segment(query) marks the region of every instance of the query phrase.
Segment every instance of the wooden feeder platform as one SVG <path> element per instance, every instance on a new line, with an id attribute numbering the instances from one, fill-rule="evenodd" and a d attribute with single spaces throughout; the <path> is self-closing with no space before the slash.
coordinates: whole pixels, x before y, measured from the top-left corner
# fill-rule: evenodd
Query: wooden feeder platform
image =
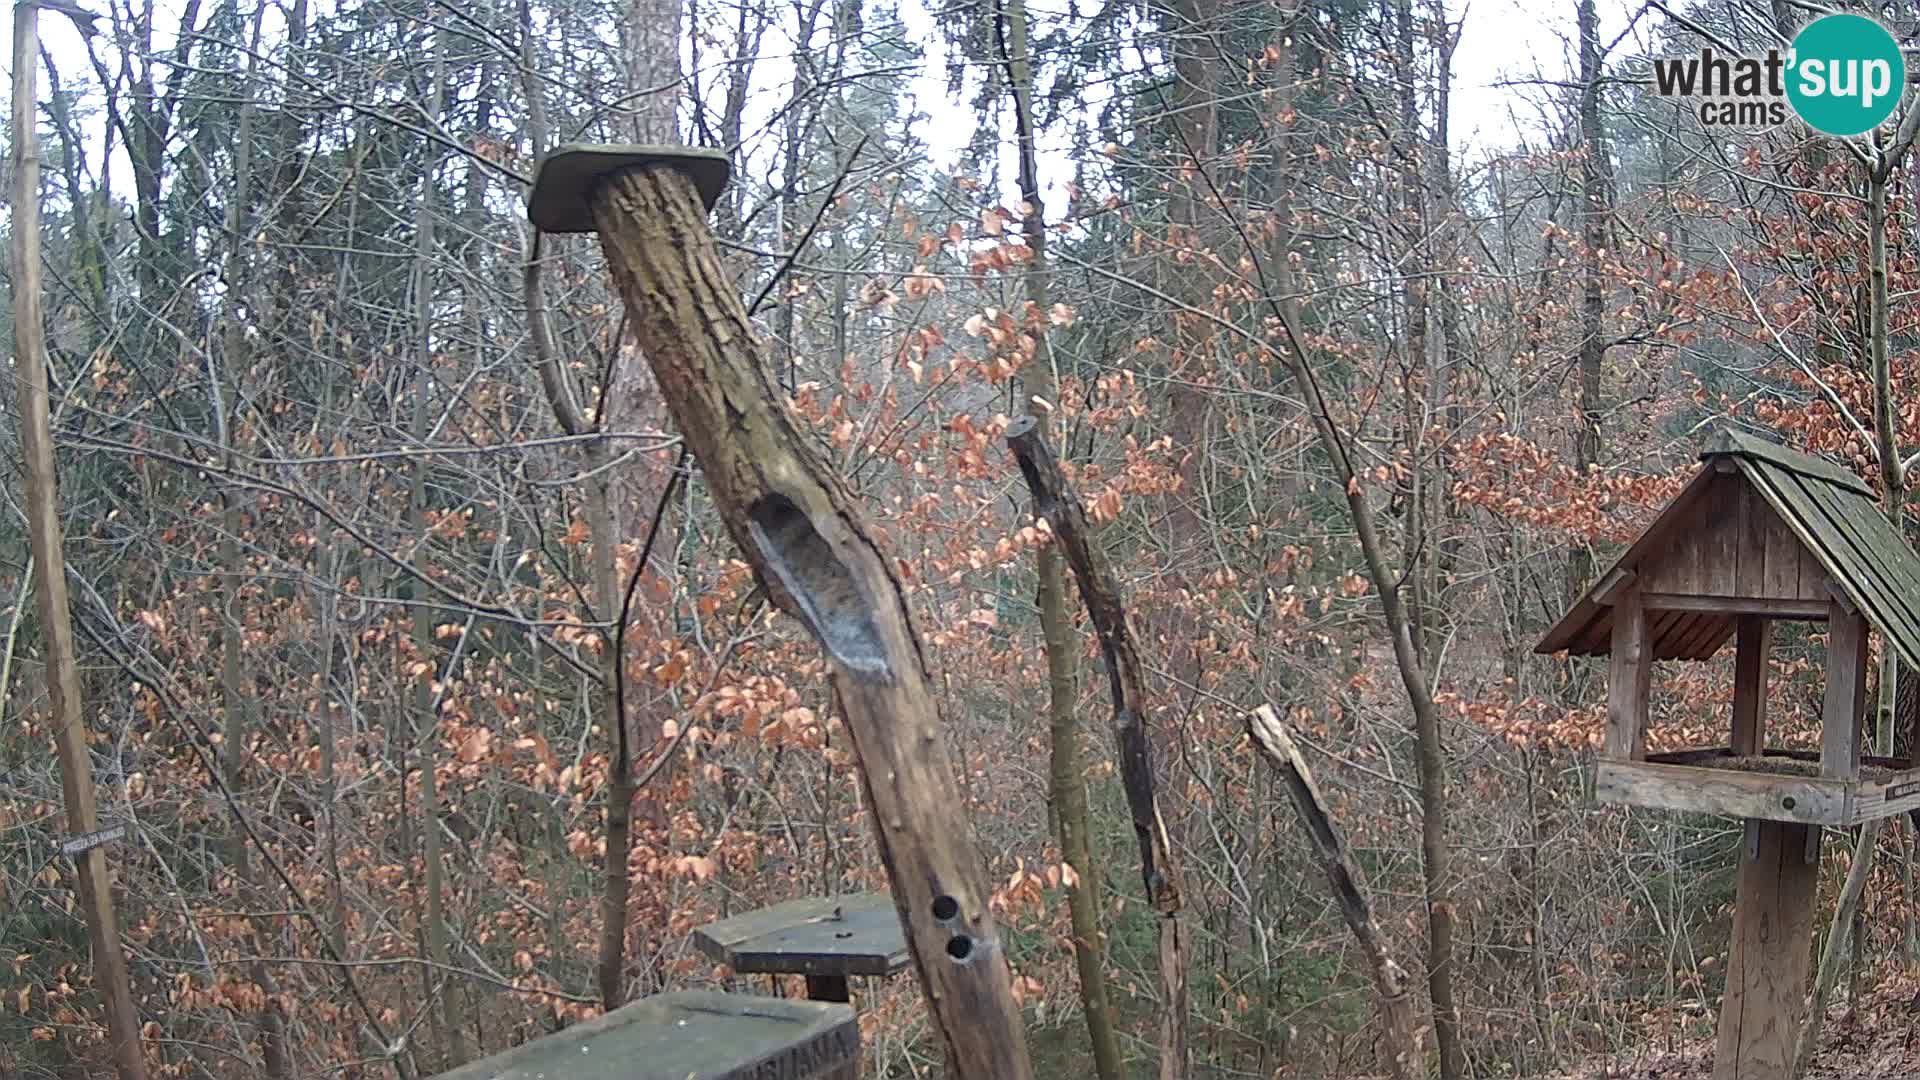
<path id="1" fill-rule="evenodd" d="M 757 1080 L 766 1076 L 803 1080 L 853 1080 L 858 1075 L 860 1042 L 857 1018 L 850 1007 L 836 1004 L 704 991 L 685 991 L 650 997 L 505 1052 L 440 1075 L 439 1080 Z"/>
<path id="2" fill-rule="evenodd" d="M 847 980 L 850 976 L 887 977 L 909 966 L 910 957 L 895 905 L 889 893 L 859 893 L 831 899 L 799 899 L 725 919 L 694 931 L 693 941 L 706 954 L 740 974 L 805 975 L 810 999 L 844 1002 L 849 1000 Z"/>
<path id="3" fill-rule="evenodd" d="M 1920 808 L 1920 769 L 1908 769 L 1904 760 L 1862 755 L 1858 780 L 1822 777 L 1819 752 L 1771 748 L 1757 754 L 1736 753 L 1730 746 L 1648 754 L 1644 761 L 1601 761 L 1596 772 L 1595 791 L 1598 802 L 1825 826 L 1850 826 Z"/>

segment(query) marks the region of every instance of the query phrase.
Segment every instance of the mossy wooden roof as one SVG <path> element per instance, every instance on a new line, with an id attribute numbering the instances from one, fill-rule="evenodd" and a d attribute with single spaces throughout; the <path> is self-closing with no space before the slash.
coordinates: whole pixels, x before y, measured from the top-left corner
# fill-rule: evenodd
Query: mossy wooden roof
<path id="1" fill-rule="evenodd" d="M 1643 579 L 1698 533 L 1716 528 L 1736 506 L 1743 519 L 1751 512 L 1756 520 L 1766 512 L 1747 508 L 1762 503 L 1822 571 L 1830 586 L 1854 606 L 1907 662 L 1920 667 L 1920 559 L 1882 512 L 1872 488 L 1859 477 L 1829 460 L 1792 450 L 1750 434 L 1722 430 L 1701 453 L 1702 469 L 1607 573 L 1575 603 L 1535 647 L 1537 652 L 1605 656 L 1611 648 L 1612 605 L 1602 599 L 1630 574 Z M 1656 659 L 1705 659 L 1717 652 L 1734 630 L 1738 611 L 1668 610 L 1658 614 L 1650 625 Z M 1737 591 L 1764 599 L 1780 595 L 1761 575 L 1740 574 L 1744 582 L 1764 581 L 1764 587 L 1743 587 Z M 1748 495 L 1728 488 L 1728 475 L 1743 480 Z M 1729 563 L 1739 555 L 1729 546 L 1722 557 Z"/>

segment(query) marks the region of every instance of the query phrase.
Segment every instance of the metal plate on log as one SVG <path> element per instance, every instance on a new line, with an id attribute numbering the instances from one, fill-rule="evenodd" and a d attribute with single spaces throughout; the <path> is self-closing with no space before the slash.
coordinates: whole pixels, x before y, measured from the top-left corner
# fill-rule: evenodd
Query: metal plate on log
<path id="1" fill-rule="evenodd" d="M 439 1080 L 835 1080 L 856 1075 L 861 1040 L 854 1012 L 848 1005 L 704 991 L 684 991 L 647 998 L 487 1059 L 441 1074 Z"/>
<path id="2" fill-rule="evenodd" d="M 601 179 L 626 169 L 654 165 L 672 166 L 690 177 L 708 211 L 713 209 L 730 178 L 730 161 L 723 151 L 684 146 L 616 144 L 572 144 L 556 148 L 541 161 L 526 205 L 529 221 L 548 233 L 573 233 L 597 231 L 590 203 L 594 186 Z"/>

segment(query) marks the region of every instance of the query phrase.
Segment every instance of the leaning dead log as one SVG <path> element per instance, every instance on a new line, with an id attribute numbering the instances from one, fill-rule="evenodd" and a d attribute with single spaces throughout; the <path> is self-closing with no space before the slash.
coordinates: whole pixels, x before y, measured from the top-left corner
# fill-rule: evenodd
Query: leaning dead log
<path id="1" fill-rule="evenodd" d="M 1103 553 L 1091 543 L 1092 529 L 1078 497 L 1072 492 L 1035 418 L 1029 415 L 1011 422 L 1005 436 L 1034 499 L 1037 511 L 1047 521 L 1074 575 L 1103 652 L 1114 707 L 1113 724 L 1119 757 L 1119 768 L 1140 850 L 1141 872 L 1147 898 L 1157 914 L 1162 1003 L 1159 1075 L 1165 1080 L 1184 1080 L 1187 1070 L 1187 950 L 1181 916 L 1184 901 L 1182 876 L 1157 800 L 1152 748 L 1144 727 L 1147 700 L 1144 673 L 1119 585 Z"/>
<path id="2" fill-rule="evenodd" d="M 1326 806 L 1309 769 L 1279 714 L 1268 704 L 1245 716 L 1247 729 L 1255 748 L 1283 778 L 1346 922 L 1370 968 L 1376 989 L 1384 1043 L 1392 1077 L 1409 1078 L 1424 1075 L 1416 1014 L 1407 990 L 1407 974 L 1386 949 L 1358 874 L 1349 857 L 1344 837 Z"/>
<path id="3" fill-rule="evenodd" d="M 598 230 L 611 272 L 662 394 L 698 464 L 727 529 L 777 605 L 808 628 L 827 653 L 861 768 L 880 854 L 935 1027 L 945 1044 L 954 1077 L 1024 1080 L 1033 1076 L 1007 963 L 990 910 L 983 867 L 966 821 L 919 640 L 901 590 L 856 501 L 813 449 L 766 377 L 762 343 L 721 262 L 705 217 L 727 178 L 725 155 L 674 148 L 564 148 L 543 161 L 528 214 L 542 229 Z"/>

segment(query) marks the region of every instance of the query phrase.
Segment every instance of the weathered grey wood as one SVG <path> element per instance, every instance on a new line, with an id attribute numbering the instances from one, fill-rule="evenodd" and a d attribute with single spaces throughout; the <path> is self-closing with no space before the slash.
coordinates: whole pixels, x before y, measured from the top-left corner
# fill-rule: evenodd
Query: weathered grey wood
<path id="1" fill-rule="evenodd" d="M 1758 595 L 1718 596 L 1682 595 L 1667 593 L 1642 593 L 1642 604 L 1650 611 L 1701 612 L 1734 615 L 1759 615 L 1773 618 L 1809 621 L 1825 621 L 1828 607 L 1826 599 L 1810 600 L 1795 598 L 1779 599 Z"/>
<path id="2" fill-rule="evenodd" d="M 1792 450 L 1762 438 L 1729 429 L 1722 429 L 1713 436 L 1699 456 L 1704 461 L 1722 455 L 1736 455 L 1743 458 L 1761 460 L 1780 468 L 1818 478 L 1870 499 L 1876 497 L 1871 487 L 1857 475 L 1826 459 Z"/>
<path id="3" fill-rule="evenodd" d="M 1616 566 L 1607 572 L 1593 588 L 1591 594 L 1594 602 L 1603 605 L 1613 605 L 1623 590 L 1635 583 L 1637 575 L 1632 569 Z"/>
<path id="4" fill-rule="evenodd" d="M 1614 606 L 1614 629 L 1610 654 L 1608 720 L 1606 756 L 1620 760 L 1644 758 L 1649 701 L 1652 654 L 1648 640 L 1646 612 L 1640 603 L 1638 591 L 1630 588 Z"/>
<path id="5" fill-rule="evenodd" d="M 1853 808 L 1849 825 L 1908 813 L 1920 808 L 1920 769 L 1909 769 L 1898 773 L 1881 783 L 1861 783 L 1851 802 Z"/>
<path id="6" fill-rule="evenodd" d="M 1742 480 L 1737 486 L 1737 516 L 1738 562 L 1734 594 L 1745 597 L 1768 596 L 1766 570 L 1767 540 L 1772 512 L 1757 495 L 1750 484 Z"/>
<path id="7" fill-rule="evenodd" d="M 1744 853 L 1739 871 L 1733 933 L 1717 1036 L 1714 1080 L 1789 1080 L 1788 1070 L 1805 1005 L 1804 999 L 1811 958 L 1812 922 L 1818 867 L 1802 857 L 1809 843 L 1817 843 L 1818 830 L 1809 838 L 1807 826 L 1765 820 L 1758 825 L 1757 854 Z"/>
<path id="8" fill-rule="evenodd" d="M 1644 760 L 1652 763 L 1687 764 L 1710 762 L 1714 759 L 1733 756 L 1733 751 L 1729 746 L 1692 748 L 1678 751 L 1650 752 Z M 1788 759 L 1806 762 L 1819 762 L 1821 751 L 1773 747 L 1764 750 L 1764 757 Z M 1905 762 L 1894 758 L 1863 754 L 1861 758 L 1862 765 L 1891 770 L 1906 770 Z M 1863 785 L 1870 783 L 1887 784 L 1886 778 L 1875 781 L 1862 781 Z"/>
<path id="9" fill-rule="evenodd" d="M 1832 488 L 1796 474 L 1770 470 L 1761 465 L 1752 471 L 1759 488 L 1774 495 L 1793 512 L 1784 514 L 1797 535 L 1833 571 L 1829 576 L 1887 636 L 1889 642 L 1912 661 L 1920 652 L 1920 572 L 1913 568 L 1917 558 L 1901 539 L 1897 546 L 1862 541 L 1861 536 L 1889 528 L 1875 505 L 1867 500 L 1850 499 Z"/>
<path id="10" fill-rule="evenodd" d="M 979 852 L 974 843 L 919 634 L 896 572 L 861 504 L 821 455 L 767 375 L 762 341 L 720 258 L 695 181 L 671 165 L 649 164 L 606 175 L 585 187 L 608 266 L 659 390 L 698 465 L 723 524 L 775 604 L 805 628 L 822 648 L 846 717 L 882 865 L 886 868 L 927 1005 L 927 1019 L 960 1075 L 1022 1079 L 1033 1076 L 1025 1033 Z"/>
<path id="11" fill-rule="evenodd" d="M 1763 595 L 1823 601 L 1824 596 L 1814 591 L 1819 589 L 1826 576 L 1801 539 L 1774 508 L 1771 501 L 1756 485 L 1751 490 L 1753 501 L 1765 507 L 1771 517 L 1765 536 L 1766 548 Z M 1809 561 L 1815 570 L 1808 573 Z"/>
<path id="12" fill-rule="evenodd" d="M 1834 600 L 1829 613 L 1825 695 L 1822 718 L 1822 776 L 1855 781 L 1859 777 L 1860 757 L 1860 724 L 1864 706 L 1868 655 L 1865 618 L 1856 613 L 1848 613 L 1839 601 Z"/>
<path id="13" fill-rule="evenodd" d="M 1772 622 L 1764 618 L 1749 615 L 1738 618 L 1731 747 L 1735 754 L 1758 754 L 1764 746 L 1766 686 Z"/>
<path id="14" fill-rule="evenodd" d="M 887 976 L 903 970 L 911 962 L 906 941 L 892 897 L 885 893 L 862 893 L 827 899 L 800 899 L 737 915 L 693 931 L 693 942 L 707 955 L 742 974 L 795 974 L 826 977 Z"/>
<path id="15" fill-rule="evenodd" d="M 776 1080 L 855 1080 L 859 1073 L 860 1033 L 854 1012 L 847 1005 L 707 991 L 685 991 L 646 998 L 502 1053 L 442 1074 L 438 1080 Z"/>
<path id="16" fill-rule="evenodd" d="M 1598 802 L 1684 811 L 1738 818 L 1755 818 L 1836 826 L 1847 823 L 1851 809 L 1850 785 L 1847 781 L 1720 770 L 1707 767 L 1618 760 L 1601 760 L 1596 767 L 1595 791 Z"/>
<path id="17" fill-rule="evenodd" d="M 1877 505 L 1862 500 L 1850 499 L 1828 487 L 1797 478 L 1804 495 L 1826 515 L 1827 531 L 1822 538 L 1826 548 L 1849 551 L 1859 572 L 1839 577 L 1834 582 L 1861 612 L 1869 614 L 1896 635 L 1909 636 L 1920 632 L 1920 568 L 1903 539 L 1893 532 Z"/>
<path id="18" fill-rule="evenodd" d="M 1741 543 L 1743 536 L 1739 508 L 1742 491 L 1749 485 L 1735 473 L 1721 475 L 1709 490 L 1704 501 L 1703 527 L 1698 531 L 1697 547 L 1701 565 L 1697 593 L 1705 595 L 1740 595 L 1738 572 Z"/>

